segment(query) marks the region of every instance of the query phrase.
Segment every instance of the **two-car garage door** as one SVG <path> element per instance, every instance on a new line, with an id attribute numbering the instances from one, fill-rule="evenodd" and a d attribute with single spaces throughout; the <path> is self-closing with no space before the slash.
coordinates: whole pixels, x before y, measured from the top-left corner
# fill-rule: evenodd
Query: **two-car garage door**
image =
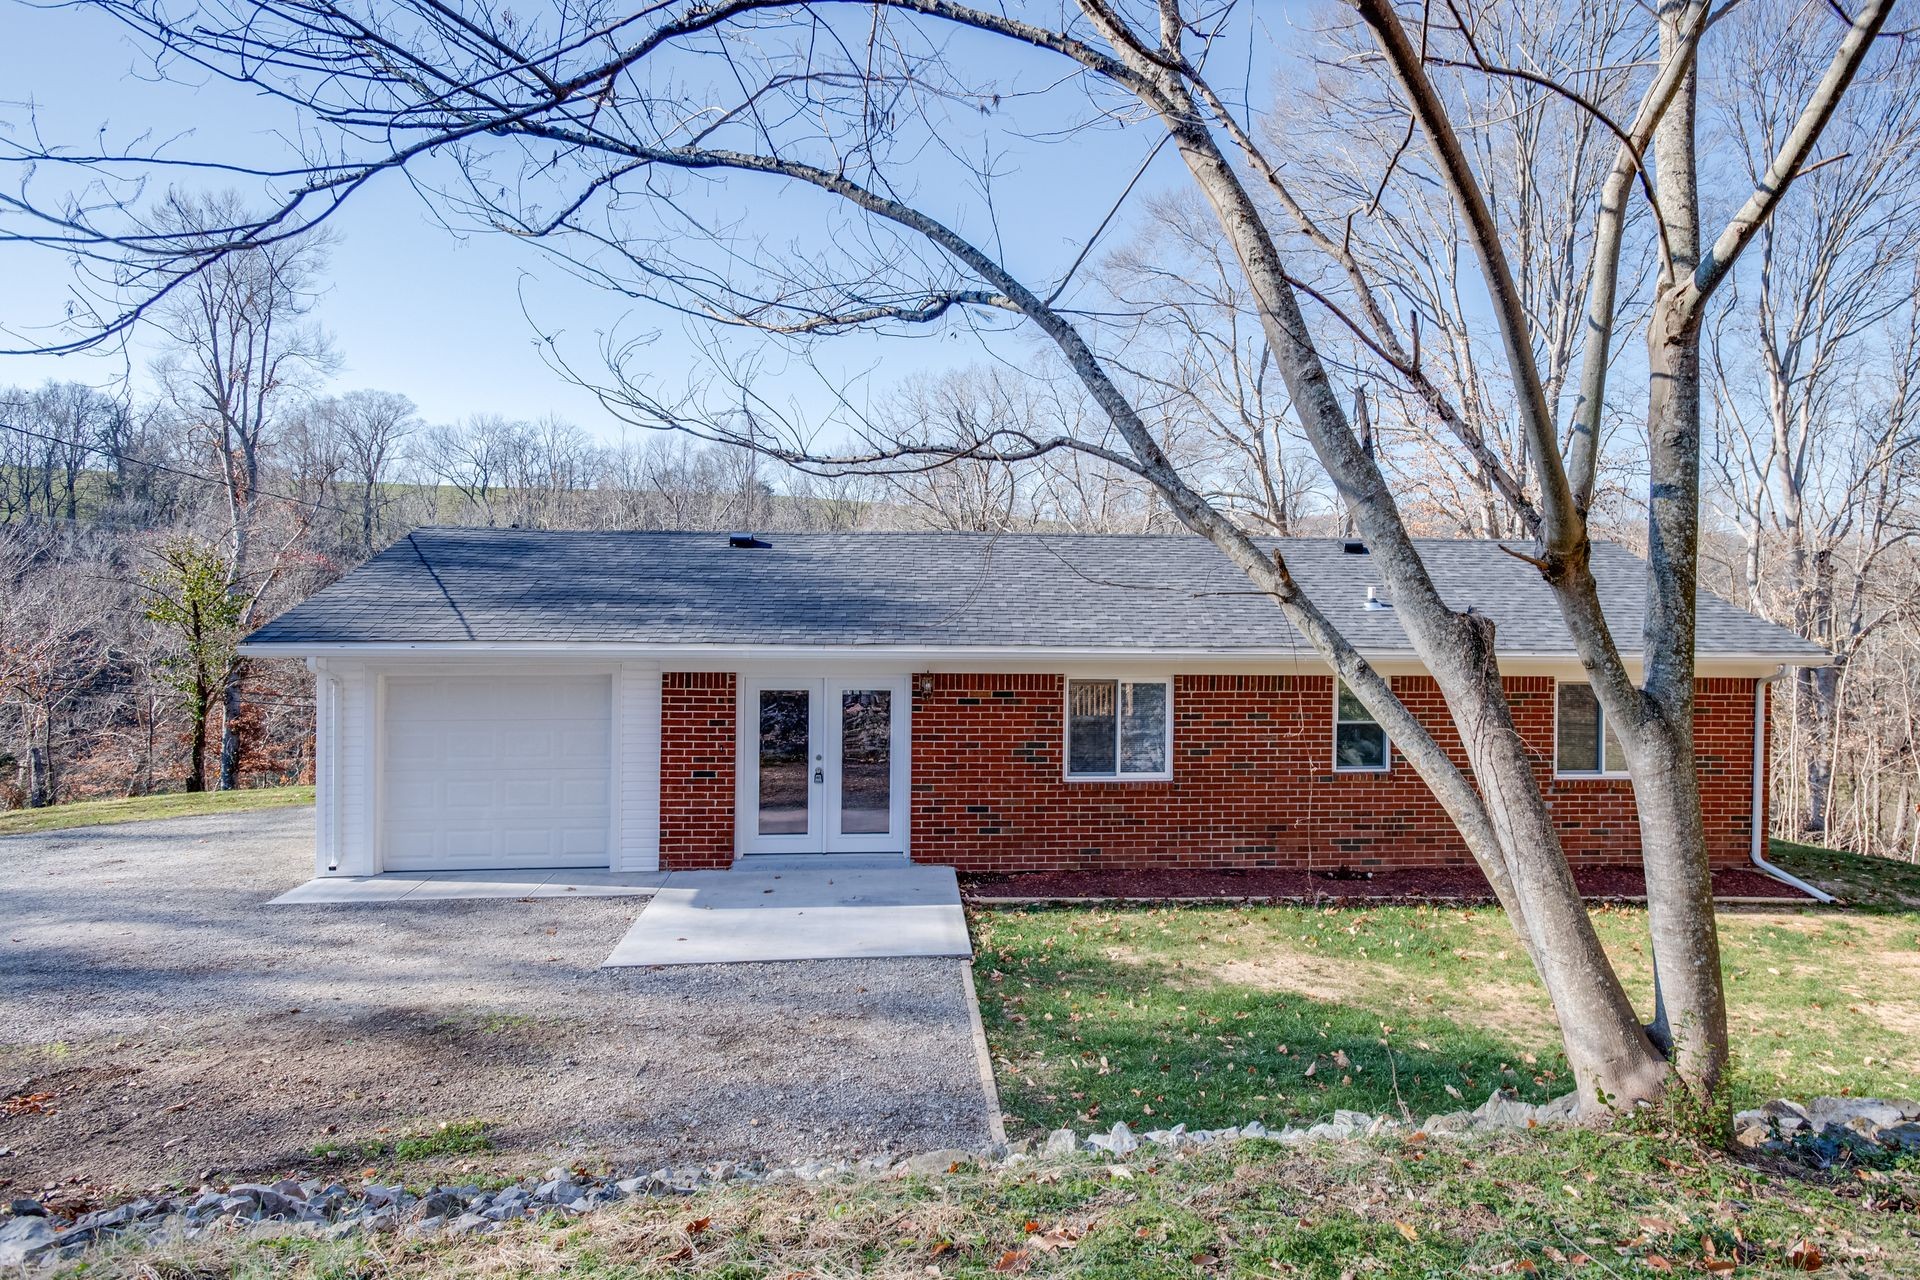
<path id="1" fill-rule="evenodd" d="M 607 675 L 486 676 L 390 676 L 386 681 L 381 850 L 385 870 L 414 870 L 608 866 L 610 845 L 611 691 Z"/>

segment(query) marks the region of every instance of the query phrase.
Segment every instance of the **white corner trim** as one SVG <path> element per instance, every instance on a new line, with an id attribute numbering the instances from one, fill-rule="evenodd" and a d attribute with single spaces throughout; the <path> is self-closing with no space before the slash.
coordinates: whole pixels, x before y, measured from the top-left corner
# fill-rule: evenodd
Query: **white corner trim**
<path id="1" fill-rule="evenodd" d="M 615 870 L 654 871 L 659 867 L 662 672 L 647 664 L 623 663 L 616 674 L 614 692 L 614 811 L 616 818 Z"/>

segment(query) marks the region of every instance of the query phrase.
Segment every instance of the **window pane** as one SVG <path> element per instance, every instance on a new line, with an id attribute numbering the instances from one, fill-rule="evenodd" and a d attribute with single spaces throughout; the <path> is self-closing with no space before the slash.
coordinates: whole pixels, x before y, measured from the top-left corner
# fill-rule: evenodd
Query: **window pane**
<path id="1" fill-rule="evenodd" d="M 1384 768 L 1387 760 L 1387 735 L 1380 726 L 1369 724 L 1341 724 L 1336 726 L 1336 764 L 1342 768 Z"/>
<path id="2" fill-rule="evenodd" d="M 886 834 L 890 828 L 890 796 L 891 692 L 887 690 L 846 690 L 842 694 L 841 834 Z"/>
<path id="3" fill-rule="evenodd" d="M 1117 684 L 1113 681 L 1070 681 L 1068 693 L 1069 739 L 1069 772 L 1077 774 L 1113 774 L 1116 769 L 1116 718 Z"/>
<path id="4" fill-rule="evenodd" d="M 1339 681 L 1337 686 L 1338 690 L 1338 721 L 1368 724 L 1375 723 L 1374 718 L 1343 681 Z"/>
<path id="5" fill-rule="evenodd" d="M 765 690 L 760 693 L 759 720 L 759 774 L 758 833 L 765 835 L 805 835 L 808 830 L 809 787 L 810 695 L 807 690 Z"/>
<path id="6" fill-rule="evenodd" d="M 1159 683 L 1127 684 L 1121 685 L 1120 731 L 1121 769 L 1127 773 L 1159 773 L 1167 770 L 1167 686 Z"/>
<path id="7" fill-rule="evenodd" d="M 1558 687 L 1557 767 L 1560 772 L 1598 772 L 1600 765 L 1600 715 L 1597 701 L 1590 687 L 1584 684 L 1562 683 Z"/>
<path id="8" fill-rule="evenodd" d="M 1610 726 L 1606 726 L 1604 734 L 1605 766 L 1606 771 L 1623 773 L 1628 771 L 1623 749 L 1614 734 Z"/>

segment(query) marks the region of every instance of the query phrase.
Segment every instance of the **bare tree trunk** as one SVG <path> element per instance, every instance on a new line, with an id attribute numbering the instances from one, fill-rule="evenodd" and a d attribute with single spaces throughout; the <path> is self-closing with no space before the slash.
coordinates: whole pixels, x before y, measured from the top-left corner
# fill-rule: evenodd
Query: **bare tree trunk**
<path id="1" fill-rule="evenodd" d="M 51 767 L 50 752 L 45 742 L 46 735 L 35 734 L 30 740 L 26 762 L 26 789 L 25 804 L 27 808 L 41 808 L 53 803 L 50 774 Z"/>
<path id="2" fill-rule="evenodd" d="M 194 696 L 190 708 L 190 739 L 189 768 L 184 790 L 191 793 L 205 792 L 206 788 L 206 751 L 212 691 L 204 669 L 195 672 Z"/>
<path id="3" fill-rule="evenodd" d="M 1504 694 L 1490 622 L 1453 613 L 1429 581 L 1384 478 L 1347 423 L 1278 256 L 1253 203 L 1209 135 L 1195 125 L 1200 114 L 1180 84 L 1164 77 L 1160 90 L 1183 110 L 1166 110 L 1167 125 L 1190 171 L 1219 218 L 1257 300 L 1260 319 L 1307 436 L 1379 562 L 1405 629 L 1443 692 L 1482 796 L 1493 847 L 1474 850 L 1496 888 L 1507 883 L 1502 898 L 1552 1000 L 1584 1110 L 1658 1097 L 1668 1075 L 1667 1065 L 1641 1026 L 1605 954 L 1575 885 L 1555 827 Z M 1388 711 L 1363 685 L 1353 685 L 1357 696 L 1378 716 Z M 1445 803 L 1446 782 L 1415 761 L 1415 766 Z M 1196 529 L 1222 542 L 1216 531 L 1190 519 Z"/>
<path id="4" fill-rule="evenodd" d="M 239 670 L 228 673 L 223 685 L 221 697 L 222 711 L 221 742 L 219 756 L 218 790 L 229 791 L 238 789 L 241 758 L 241 744 L 237 726 L 242 712 L 242 682 Z"/>

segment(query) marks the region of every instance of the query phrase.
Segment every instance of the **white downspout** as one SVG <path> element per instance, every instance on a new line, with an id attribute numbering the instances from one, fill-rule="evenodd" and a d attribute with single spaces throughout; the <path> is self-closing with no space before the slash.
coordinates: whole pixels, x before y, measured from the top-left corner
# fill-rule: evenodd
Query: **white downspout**
<path id="1" fill-rule="evenodd" d="M 1752 841 L 1750 855 L 1751 863 L 1764 874 L 1808 894 L 1821 903 L 1831 904 L 1837 901 L 1834 896 L 1770 863 L 1764 855 L 1766 837 L 1764 792 L 1767 696 L 1769 687 L 1785 675 L 1787 668 L 1782 664 L 1772 675 L 1755 680 L 1752 795 L 1751 800 Z"/>

